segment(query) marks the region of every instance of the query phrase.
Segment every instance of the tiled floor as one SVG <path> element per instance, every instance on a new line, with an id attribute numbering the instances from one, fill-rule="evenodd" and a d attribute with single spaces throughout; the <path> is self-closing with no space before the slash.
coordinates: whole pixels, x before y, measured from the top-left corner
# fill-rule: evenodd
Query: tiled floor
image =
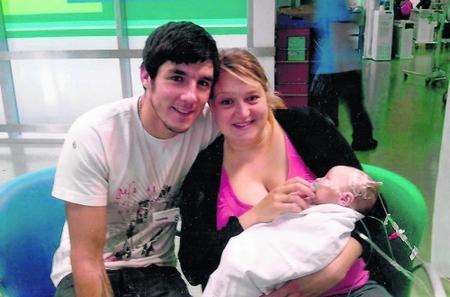
<path id="1" fill-rule="evenodd" d="M 358 157 L 363 162 L 376 165 L 390 169 L 406 177 L 415 183 L 425 195 L 431 218 L 433 207 L 434 193 L 444 117 L 442 99 L 445 87 L 432 89 L 425 87 L 424 78 L 420 76 L 411 76 L 404 82 L 402 69 L 408 68 L 420 72 L 430 72 L 433 61 L 433 51 L 419 49 L 413 60 L 396 60 L 389 62 L 366 62 L 364 68 L 366 99 L 366 105 L 375 127 L 375 136 L 379 143 L 379 147 L 374 151 L 358 153 Z M 0 185 L 20 174 L 51 166 L 55 166 L 61 145 L 0 144 Z M 340 108 L 340 130 L 350 141 L 351 129 L 345 108 Z M 426 232 L 424 242 L 420 248 L 423 258 L 428 261 L 430 257 L 430 232 Z M 448 74 L 450 68 L 450 52 L 447 48 L 441 57 L 441 61 Z M 426 296 L 426 292 L 417 287 L 413 296 Z M 196 296 L 200 294 L 197 287 L 194 291 Z M 450 292 L 450 285 L 447 280 L 446 287 Z"/>

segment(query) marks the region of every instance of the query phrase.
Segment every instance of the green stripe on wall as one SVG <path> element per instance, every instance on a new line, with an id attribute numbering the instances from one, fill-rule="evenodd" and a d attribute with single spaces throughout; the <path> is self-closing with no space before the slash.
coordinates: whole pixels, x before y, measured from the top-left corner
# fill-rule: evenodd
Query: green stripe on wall
<path id="1" fill-rule="evenodd" d="M 7 6 L 8 10 L 5 14 L 5 26 L 8 38 L 39 37 L 88 36 L 116 36 L 113 0 L 102 0 L 101 2 L 69 3 L 65 0 L 1 0 L 3 7 Z M 125 12 L 128 24 L 128 35 L 133 36 L 147 35 L 154 28 L 169 21 L 190 20 L 204 27 L 212 34 L 220 35 L 233 34 L 247 34 L 247 5 L 245 0 L 226 0 L 220 1 L 198 0 L 129 0 L 125 2 Z M 90 9 L 83 12 L 75 11 L 73 5 L 89 5 Z M 57 10 L 48 6 L 52 3 L 59 6 Z M 101 10 L 97 9 L 101 4 Z M 36 14 L 30 14 L 33 10 Z M 27 1 L 27 5 L 22 4 Z"/>
<path id="2" fill-rule="evenodd" d="M 6 25 L 7 38 L 53 37 L 74 36 L 116 36 L 115 21 L 78 21 L 76 22 L 62 22 L 40 23 L 15 23 Z M 199 19 L 197 20 L 191 20 L 207 29 L 210 34 L 218 35 L 237 34 L 247 34 L 247 26 L 246 19 Z M 137 36 L 148 35 L 153 29 L 171 20 L 163 19 L 165 20 L 132 20 L 128 21 L 128 34 L 131 36 Z"/>
<path id="3" fill-rule="evenodd" d="M 79 30 L 75 29 L 73 30 L 64 30 L 42 31 L 37 33 L 36 31 L 32 31 L 12 32 L 8 33 L 8 38 L 24 38 L 47 37 L 74 37 L 81 36 L 79 37 L 88 36 L 115 36 L 116 34 L 115 30 L 105 29 L 91 29 Z M 214 35 L 247 34 L 247 28 L 210 28 L 206 30 L 211 34 Z M 150 28 L 148 29 L 138 28 L 140 29 L 129 29 L 129 36 L 147 36 L 154 30 Z"/>
<path id="4" fill-rule="evenodd" d="M 102 12 L 102 3 L 97 2 L 75 3 L 69 3 L 65 0 L 2 0 L 3 11 L 5 15 L 28 15 L 45 14 L 74 13 L 97 12 Z"/>

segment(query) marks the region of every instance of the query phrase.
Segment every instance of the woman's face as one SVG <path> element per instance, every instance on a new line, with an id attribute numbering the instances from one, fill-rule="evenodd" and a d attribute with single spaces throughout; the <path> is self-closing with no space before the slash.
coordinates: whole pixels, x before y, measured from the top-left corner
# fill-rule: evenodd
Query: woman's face
<path id="1" fill-rule="evenodd" d="M 261 134 L 268 123 L 269 110 L 266 93 L 260 83 L 250 84 L 244 82 L 226 71 L 222 70 L 220 73 L 219 79 L 214 88 L 214 98 L 211 103 L 212 110 L 215 120 L 221 131 L 228 140 L 237 141 L 241 144 L 251 143 L 256 140 Z"/>

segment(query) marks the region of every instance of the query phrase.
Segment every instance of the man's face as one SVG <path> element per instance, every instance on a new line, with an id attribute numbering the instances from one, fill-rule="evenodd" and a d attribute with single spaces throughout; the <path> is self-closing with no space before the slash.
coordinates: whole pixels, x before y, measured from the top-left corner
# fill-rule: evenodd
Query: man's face
<path id="1" fill-rule="evenodd" d="M 210 95 L 213 78 L 213 63 L 209 60 L 201 63 L 183 64 L 178 64 L 168 61 L 161 65 L 155 78 L 151 79 L 145 69 L 141 69 L 141 80 L 144 87 L 146 88 L 145 97 L 149 103 L 146 108 L 150 110 L 150 116 L 143 120 L 144 124 L 148 123 L 151 134 L 159 138 L 169 138 L 181 133 L 185 132 L 190 128 L 201 113 Z"/>

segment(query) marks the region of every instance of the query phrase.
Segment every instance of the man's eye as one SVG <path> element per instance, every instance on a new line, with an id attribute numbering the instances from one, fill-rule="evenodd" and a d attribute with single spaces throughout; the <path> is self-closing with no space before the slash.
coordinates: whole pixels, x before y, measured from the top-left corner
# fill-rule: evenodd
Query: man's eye
<path id="1" fill-rule="evenodd" d="M 211 85 L 211 83 L 210 82 L 206 80 L 201 80 L 203 81 L 199 81 L 199 85 L 203 87 L 209 88 Z"/>
<path id="2" fill-rule="evenodd" d="M 169 78 L 172 80 L 178 82 L 183 81 L 183 77 L 178 75 L 176 75 Z"/>

